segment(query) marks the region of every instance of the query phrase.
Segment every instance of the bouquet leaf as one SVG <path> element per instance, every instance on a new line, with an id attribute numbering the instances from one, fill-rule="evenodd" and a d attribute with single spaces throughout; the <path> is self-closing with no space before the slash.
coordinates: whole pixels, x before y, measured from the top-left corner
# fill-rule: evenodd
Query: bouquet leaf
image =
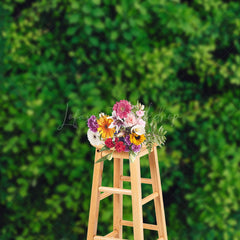
<path id="1" fill-rule="evenodd" d="M 111 161 L 110 160 L 112 159 L 112 155 L 113 153 L 112 152 L 108 154 L 96 161 L 95 163 L 97 163 L 107 160 Z"/>
<path id="2" fill-rule="evenodd" d="M 102 149 L 98 151 L 101 152 L 106 150 L 107 150 L 111 149 L 106 146 L 104 146 L 101 148 Z"/>
<path id="3" fill-rule="evenodd" d="M 138 153 L 133 152 L 135 151 L 130 151 L 129 154 L 129 160 L 133 163 L 134 162 L 136 157 L 137 157 Z"/>

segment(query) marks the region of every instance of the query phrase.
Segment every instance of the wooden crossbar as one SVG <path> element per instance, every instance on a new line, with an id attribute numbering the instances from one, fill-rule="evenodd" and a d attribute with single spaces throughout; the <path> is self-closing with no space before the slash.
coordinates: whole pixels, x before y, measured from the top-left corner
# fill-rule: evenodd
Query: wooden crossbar
<path id="1" fill-rule="evenodd" d="M 114 238 L 110 237 L 96 236 L 95 235 L 94 240 L 128 240 L 126 239 Z"/>
<path id="2" fill-rule="evenodd" d="M 103 237 L 114 237 L 118 232 L 115 230 L 106 235 Z"/>
<path id="3" fill-rule="evenodd" d="M 148 178 L 141 178 L 141 183 L 148 184 L 152 184 L 152 179 Z M 131 177 L 127 176 L 121 176 L 121 179 L 122 181 L 131 182 Z"/>
<path id="4" fill-rule="evenodd" d="M 143 199 L 142 200 L 142 205 L 146 204 L 147 203 L 155 198 L 159 196 L 158 192 L 155 192 L 151 194 Z"/>
<path id="5" fill-rule="evenodd" d="M 158 229 L 157 225 L 150 224 L 144 223 L 143 224 L 143 228 L 145 229 L 158 231 Z M 124 226 L 134 227 L 133 226 L 133 222 L 131 221 L 121 220 L 120 224 Z"/>
<path id="6" fill-rule="evenodd" d="M 107 198 L 107 197 L 112 195 L 112 193 L 103 193 L 101 194 L 100 195 L 100 200 L 102 200 L 106 198 Z"/>
<path id="7" fill-rule="evenodd" d="M 109 187 L 99 187 L 99 191 L 102 192 L 114 194 L 121 194 L 128 195 L 132 195 L 132 191 L 128 189 L 115 188 Z"/>

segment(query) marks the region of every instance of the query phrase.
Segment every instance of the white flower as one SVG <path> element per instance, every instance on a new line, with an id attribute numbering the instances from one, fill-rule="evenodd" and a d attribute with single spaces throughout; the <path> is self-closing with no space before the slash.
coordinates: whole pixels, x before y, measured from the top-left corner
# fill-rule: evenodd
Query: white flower
<path id="1" fill-rule="evenodd" d="M 146 123 L 143 119 L 139 118 L 138 117 L 137 124 L 142 126 L 145 127 Z"/>
<path id="2" fill-rule="evenodd" d="M 139 109 L 136 113 L 138 117 L 142 117 L 143 116 L 145 111 L 140 110 Z"/>
<path id="3" fill-rule="evenodd" d="M 106 118 L 114 120 L 113 121 L 109 126 L 109 128 L 113 128 L 115 127 L 117 133 L 120 129 L 120 128 L 124 123 L 122 119 L 118 116 L 116 115 L 116 111 L 113 111 L 112 114 L 112 116 Z"/>
<path id="4" fill-rule="evenodd" d="M 137 101 L 137 106 L 136 104 L 137 109 L 141 110 L 142 111 L 143 111 L 145 106 L 142 104 L 138 102 Z"/>
<path id="5" fill-rule="evenodd" d="M 131 128 L 131 132 L 135 132 L 136 134 L 141 135 L 145 134 L 145 128 L 141 125 L 135 125 L 135 126 Z"/>
<path id="6" fill-rule="evenodd" d="M 123 137 L 125 134 L 125 132 L 121 131 L 119 133 L 118 132 L 116 136 L 119 137 Z"/>
<path id="7" fill-rule="evenodd" d="M 109 128 L 114 128 L 115 126 L 113 121 L 108 127 Z"/>
<path id="8" fill-rule="evenodd" d="M 99 116 L 100 118 L 104 116 L 105 115 L 102 111 L 100 114 L 99 112 Z"/>
<path id="9" fill-rule="evenodd" d="M 112 118 L 119 118 L 117 115 L 115 109 L 112 113 Z"/>
<path id="10" fill-rule="evenodd" d="M 100 140 L 100 133 L 98 132 L 94 132 L 89 129 L 87 133 L 87 136 L 89 141 L 91 145 L 96 146 L 104 144 L 104 142 Z"/>

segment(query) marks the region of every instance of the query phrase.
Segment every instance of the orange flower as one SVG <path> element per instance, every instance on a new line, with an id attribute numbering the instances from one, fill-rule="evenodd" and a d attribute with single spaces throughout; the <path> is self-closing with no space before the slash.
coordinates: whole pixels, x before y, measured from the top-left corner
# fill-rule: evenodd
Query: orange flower
<path id="1" fill-rule="evenodd" d="M 101 136 L 103 139 L 108 138 L 112 138 L 114 134 L 115 130 L 115 128 L 109 128 L 110 125 L 113 121 L 113 119 L 108 119 L 107 116 L 103 115 L 98 121 L 97 119 L 97 122 L 99 126 L 97 130 L 98 130 L 101 135 Z"/>

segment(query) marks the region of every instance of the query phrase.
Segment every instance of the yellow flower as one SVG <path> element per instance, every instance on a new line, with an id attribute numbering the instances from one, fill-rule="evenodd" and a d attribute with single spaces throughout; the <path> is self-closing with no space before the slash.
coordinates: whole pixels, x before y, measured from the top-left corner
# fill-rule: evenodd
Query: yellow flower
<path id="1" fill-rule="evenodd" d="M 109 128 L 110 125 L 113 121 L 113 119 L 108 119 L 106 115 L 104 115 L 98 120 L 97 121 L 97 122 L 99 126 L 97 130 L 98 130 L 101 135 L 101 137 L 105 139 L 106 138 L 112 138 L 114 134 L 115 130 L 115 128 Z"/>
<path id="2" fill-rule="evenodd" d="M 143 140 L 147 140 L 146 139 L 144 134 L 140 135 L 135 134 L 137 133 L 134 133 L 130 134 L 130 142 L 136 145 L 140 145 L 140 144 L 145 141 Z"/>

